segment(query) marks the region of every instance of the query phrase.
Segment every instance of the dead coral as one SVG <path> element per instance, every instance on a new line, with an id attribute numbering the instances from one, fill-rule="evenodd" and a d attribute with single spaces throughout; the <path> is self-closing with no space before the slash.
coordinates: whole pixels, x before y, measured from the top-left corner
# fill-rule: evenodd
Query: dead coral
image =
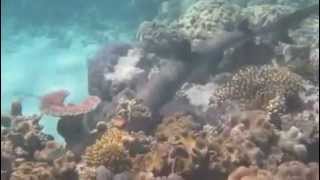
<path id="1" fill-rule="evenodd" d="M 226 83 L 216 90 L 213 94 L 211 99 L 211 103 L 216 105 L 222 103 L 227 100 L 233 100 L 237 101 L 246 109 L 252 109 L 259 108 L 265 110 L 271 114 L 275 114 L 286 110 L 286 103 L 289 98 L 296 98 L 301 90 L 305 90 L 303 85 L 304 79 L 298 75 L 288 70 L 287 68 L 270 65 L 265 65 L 260 67 L 256 66 L 252 66 L 244 68 L 235 73 L 230 81 Z"/>

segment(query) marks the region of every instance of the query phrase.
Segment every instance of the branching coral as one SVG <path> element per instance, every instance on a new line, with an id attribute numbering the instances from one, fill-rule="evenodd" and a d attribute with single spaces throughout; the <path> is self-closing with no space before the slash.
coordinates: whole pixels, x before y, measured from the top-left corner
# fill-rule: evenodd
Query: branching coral
<path id="1" fill-rule="evenodd" d="M 303 78 L 284 67 L 279 67 L 271 65 L 265 65 L 260 67 L 252 66 L 244 68 L 239 71 L 233 75 L 232 79 L 223 85 L 215 91 L 211 100 L 212 104 L 220 104 L 227 100 L 234 100 L 239 101 L 241 105 L 246 108 L 253 109 L 261 109 L 265 110 L 270 113 L 277 113 L 282 112 L 286 110 L 286 103 L 289 98 L 294 98 L 298 97 L 298 93 L 304 90 L 304 85 L 303 87 L 304 80 Z"/>
<path id="2" fill-rule="evenodd" d="M 84 158 L 89 166 L 93 166 L 96 167 L 100 165 L 103 165 L 110 169 L 114 172 L 120 172 L 129 168 L 130 166 L 130 160 L 129 160 L 123 144 L 123 143 L 131 137 L 125 132 L 114 128 L 113 129 L 109 129 L 95 144 L 87 148 L 86 152 L 85 153 Z"/>

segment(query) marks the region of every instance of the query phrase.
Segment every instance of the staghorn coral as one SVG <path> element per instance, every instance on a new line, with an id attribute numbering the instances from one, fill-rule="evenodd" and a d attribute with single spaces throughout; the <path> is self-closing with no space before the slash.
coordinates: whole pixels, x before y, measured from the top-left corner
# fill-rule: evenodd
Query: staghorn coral
<path id="1" fill-rule="evenodd" d="M 93 145 L 88 147 L 84 155 L 84 158 L 87 164 L 90 166 L 96 167 L 100 165 L 103 165 L 108 168 L 114 172 L 121 172 L 129 168 L 130 166 L 130 160 L 129 160 L 126 152 L 123 143 L 130 138 L 129 134 L 123 131 L 114 128 L 110 129 L 108 129 L 108 131 Z"/>
<path id="2" fill-rule="evenodd" d="M 284 67 L 280 67 L 272 65 L 265 65 L 260 67 L 256 66 L 251 66 L 241 69 L 236 73 L 233 76 L 230 80 L 215 91 L 211 99 L 211 104 L 217 105 L 222 103 L 227 100 L 234 100 L 239 102 L 243 109 L 262 109 L 272 114 L 283 112 L 287 110 L 286 103 L 289 98 L 298 98 L 298 93 L 304 90 L 304 79 L 300 76 L 292 72 L 288 69 Z"/>

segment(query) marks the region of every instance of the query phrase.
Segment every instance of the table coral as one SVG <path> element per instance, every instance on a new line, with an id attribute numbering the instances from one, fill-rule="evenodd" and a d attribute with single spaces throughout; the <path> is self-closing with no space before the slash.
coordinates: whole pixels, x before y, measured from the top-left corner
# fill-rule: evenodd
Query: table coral
<path id="1" fill-rule="evenodd" d="M 287 110 L 286 103 L 289 98 L 298 98 L 298 93 L 304 90 L 304 79 L 300 76 L 292 72 L 288 69 L 284 67 L 280 67 L 272 65 L 265 65 L 263 66 L 251 66 L 241 69 L 233 75 L 230 81 L 229 81 L 216 90 L 213 94 L 210 102 L 214 105 L 218 105 L 222 103 L 227 100 L 234 100 L 238 101 L 243 108 L 248 109 L 262 109 L 272 114 L 276 114 Z"/>
<path id="2" fill-rule="evenodd" d="M 77 105 L 71 104 L 69 104 L 65 105 L 64 102 L 65 98 L 70 94 L 67 90 L 58 90 L 60 91 L 55 91 L 45 95 L 41 98 L 41 104 L 40 108 L 43 113 L 50 115 L 59 117 L 68 116 L 75 116 L 88 113 L 95 109 L 100 103 L 101 101 L 99 97 L 95 96 L 91 96 L 87 97 L 84 101 Z"/>

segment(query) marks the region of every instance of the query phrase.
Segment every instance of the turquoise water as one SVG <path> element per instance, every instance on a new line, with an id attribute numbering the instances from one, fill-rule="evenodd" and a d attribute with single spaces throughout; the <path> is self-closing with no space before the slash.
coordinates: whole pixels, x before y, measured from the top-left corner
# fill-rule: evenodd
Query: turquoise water
<path id="1" fill-rule="evenodd" d="M 85 18 L 78 22 L 75 21 L 76 17 L 69 17 L 62 19 L 54 14 L 46 14 L 51 18 L 51 22 L 44 18 L 42 19 L 40 14 L 35 13 L 45 13 L 46 9 L 42 9 L 41 12 L 37 12 L 37 7 L 24 1 L 18 2 L 16 0 L 14 5 L 7 1 L 3 4 L 3 0 L 0 7 L 6 11 L 0 15 L 2 19 L 1 26 L 1 112 L 8 112 L 12 101 L 18 99 L 22 100 L 24 115 L 39 114 L 39 99 L 31 97 L 34 96 L 40 96 L 58 89 L 66 89 L 70 91 L 69 102 L 78 102 L 84 99 L 88 95 L 87 78 L 87 59 L 95 53 L 97 49 L 103 44 L 112 41 L 130 41 L 133 37 L 133 29 L 129 31 L 119 30 L 119 24 L 111 25 L 115 21 L 111 18 L 103 20 L 107 27 L 102 30 L 99 26 L 88 28 L 90 21 L 85 22 Z M 56 136 L 60 139 L 56 132 L 56 124 L 57 120 L 51 117 L 43 117 L 42 122 L 45 128 L 44 131 L 48 133 Z M 28 13 L 26 8 L 32 8 L 35 12 Z M 59 6 L 57 9 L 51 13 L 59 13 Z M 58 18 L 62 22 L 56 22 Z M 66 6 L 68 3 L 59 5 Z M 71 20 L 75 23 L 70 24 Z"/>

